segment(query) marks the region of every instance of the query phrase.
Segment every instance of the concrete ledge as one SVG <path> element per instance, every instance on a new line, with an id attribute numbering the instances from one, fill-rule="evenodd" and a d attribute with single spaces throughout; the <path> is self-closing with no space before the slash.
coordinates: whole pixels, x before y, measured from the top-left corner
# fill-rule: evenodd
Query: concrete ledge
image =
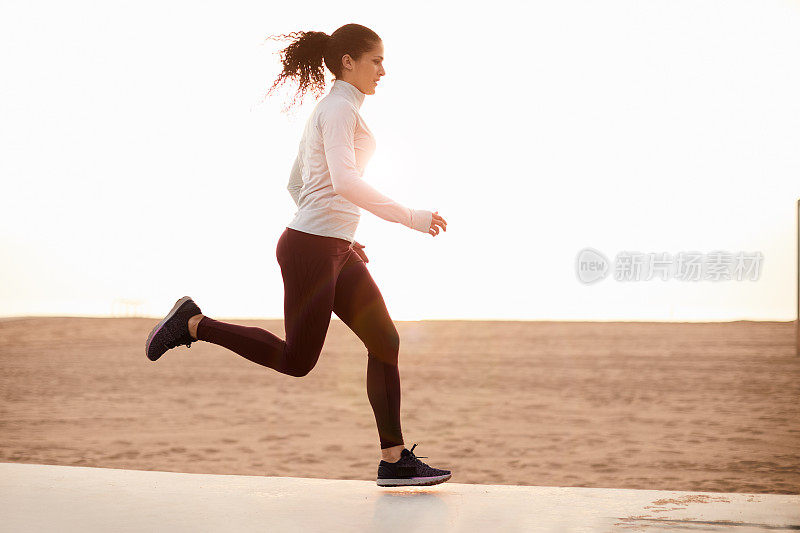
<path id="1" fill-rule="evenodd" d="M 592 532 L 603 531 L 800 531 L 800 495 L 779 495 L 562 487 L 458 484 L 450 482 L 431 487 L 409 488 L 380 488 L 372 481 L 198 474 L 30 464 L 0 463 L 0 531 L 118 532 L 279 531 L 385 531 L 389 532 L 494 531 Z"/>

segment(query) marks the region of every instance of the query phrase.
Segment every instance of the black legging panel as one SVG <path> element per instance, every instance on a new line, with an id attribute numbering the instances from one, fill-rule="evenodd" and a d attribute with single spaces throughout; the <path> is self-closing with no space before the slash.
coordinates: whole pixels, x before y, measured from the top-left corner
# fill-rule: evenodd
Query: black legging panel
<path id="1" fill-rule="evenodd" d="M 319 359 L 333 312 L 361 339 L 368 351 L 367 374 L 367 394 L 376 419 L 381 449 L 403 444 L 400 420 L 399 336 L 380 292 L 363 261 L 346 240 L 315 235 L 286 227 L 277 244 L 276 255 L 284 282 L 284 317 L 286 341 L 264 329 L 222 322 L 205 316 L 198 324 L 197 339 L 220 345 L 258 364 L 295 377 L 305 376 L 313 369 Z"/>

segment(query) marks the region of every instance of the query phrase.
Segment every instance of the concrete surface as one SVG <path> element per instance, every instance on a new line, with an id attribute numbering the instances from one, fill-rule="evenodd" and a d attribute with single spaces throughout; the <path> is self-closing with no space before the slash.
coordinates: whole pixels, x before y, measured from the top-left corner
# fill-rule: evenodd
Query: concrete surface
<path id="1" fill-rule="evenodd" d="M 379 532 L 504 531 L 583 532 L 618 531 L 787 531 L 800 530 L 800 495 L 783 495 L 640 490 L 602 488 L 460 484 L 449 482 L 431 487 L 380 488 L 372 481 L 198 474 L 30 464 L 0 463 L 0 531 L 106 532 L 295 531 L 375 531 Z"/>

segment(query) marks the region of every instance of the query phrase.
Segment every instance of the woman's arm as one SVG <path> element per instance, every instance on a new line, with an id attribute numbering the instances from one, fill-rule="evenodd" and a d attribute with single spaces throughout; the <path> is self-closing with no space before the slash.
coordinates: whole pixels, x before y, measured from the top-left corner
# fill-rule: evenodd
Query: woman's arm
<path id="1" fill-rule="evenodd" d="M 349 105 L 343 103 L 339 105 L 333 105 L 320 115 L 320 124 L 326 158 L 334 191 L 353 203 L 390 222 L 396 222 L 421 232 L 427 233 L 431 227 L 432 212 L 408 208 L 387 197 L 361 179 L 356 164 L 354 144 L 354 134 L 356 126 L 356 114 Z"/>
<path id="2" fill-rule="evenodd" d="M 299 196 L 303 183 L 300 171 L 300 156 L 299 152 L 290 173 L 290 177 L 287 188 L 295 203 L 299 206 Z"/>

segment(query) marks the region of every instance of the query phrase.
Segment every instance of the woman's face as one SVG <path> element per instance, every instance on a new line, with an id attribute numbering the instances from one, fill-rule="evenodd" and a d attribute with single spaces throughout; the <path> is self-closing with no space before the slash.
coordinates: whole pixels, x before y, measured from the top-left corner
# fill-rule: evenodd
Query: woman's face
<path id="1" fill-rule="evenodd" d="M 364 53 L 358 61 L 353 61 L 349 54 L 343 57 L 343 69 L 341 79 L 353 85 L 363 93 L 369 95 L 375 94 L 375 90 L 380 77 L 385 75 L 385 71 L 382 65 L 384 52 L 382 41 L 378 41 L 372 49 Z"/>

